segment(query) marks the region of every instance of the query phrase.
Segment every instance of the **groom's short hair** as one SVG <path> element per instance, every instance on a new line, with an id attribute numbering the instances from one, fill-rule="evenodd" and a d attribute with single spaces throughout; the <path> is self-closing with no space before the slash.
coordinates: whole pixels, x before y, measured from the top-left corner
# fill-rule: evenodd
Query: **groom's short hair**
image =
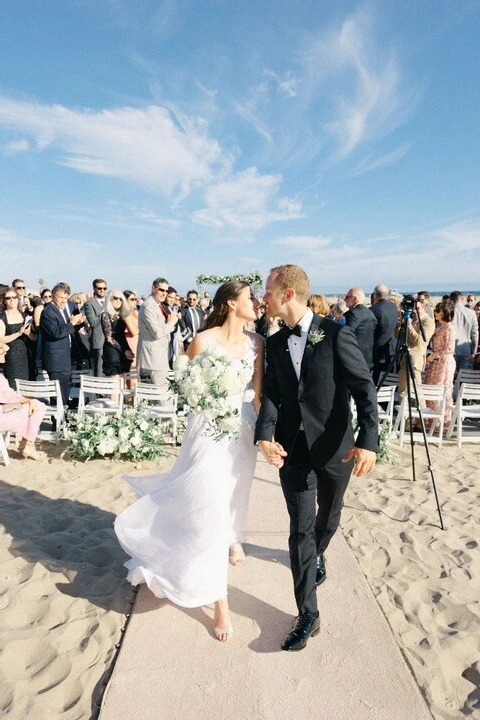
<path id="1" fill-rule="evenodd" d="M 306 272 L 299 266 L 291 264 L 287 264 L 275 267 L 270 270 L 270 274 L 274 275 L 274 282 L 283 289 L 291 288 L 295 290 L 295 293 L 298 300 L 306 303 L 310 295 L 310 283 Z"/>

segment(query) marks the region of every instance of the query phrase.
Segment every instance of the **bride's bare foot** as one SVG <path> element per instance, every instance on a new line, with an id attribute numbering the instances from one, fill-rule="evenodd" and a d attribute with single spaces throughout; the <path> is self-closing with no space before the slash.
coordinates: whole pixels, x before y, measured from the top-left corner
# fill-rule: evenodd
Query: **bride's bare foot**
<path id="1" fill-rule="evenodd" d="M 242 546 L 240 543 L 236 543 L 230 546 L 229 553 L 229 560 L 232 565 L 237 567 L 242 565 L 245 559 L 245 554 Z"/>
<path id="2" fill-rule="evenodd" d="M 218 640 L 226 643 L 233 634 L 233 626 L 231 625 L 231 621 L 229 613 L 228 602 L 227 598 L 223 598 L 220 600 L 215 602 L 215 607 L 213 625 L 214 632 Z"/>

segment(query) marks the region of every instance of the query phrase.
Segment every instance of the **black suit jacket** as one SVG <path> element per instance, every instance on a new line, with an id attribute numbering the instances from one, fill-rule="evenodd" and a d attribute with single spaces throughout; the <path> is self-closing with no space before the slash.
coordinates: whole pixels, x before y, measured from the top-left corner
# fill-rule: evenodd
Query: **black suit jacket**
<path id="1" fill-rule="evenodd" d="M 194 329 L 192 323 L 192 317 L 189 309 L 190 308 L 186 307 L 181 309 L 181 330 L 183 335 L 185 329 L 190 332 L 187 338 L 184 343 L 185 349 L 186 349 L 193 338 L 193 333 Z M 198 330 L 201 330 L 203 328 L 205 320 L 205 313 L 198 305 L 195 309 L 199 315 L 200 321 Z"/>
<path id="2" fill-rule="evenodd" d="M 75 328 L 70 322 L 66 323 L 62 313 L 52 301 L 46 304 L 42 312 L 40 322 L 40 327 L 42 335 L 42 361 L 44 369 L 48 372 L 71 372 L 71 343 L 70 339 L 75 334 Z M 79 313 L 78 308 L 75 303 L 69 301 L 68 305 L 71 315 Z"/>
<path id="3" fill-rule="evenodd" d="M 346 325 L 353 331 L 356 337 L 358 344 L 368 366 L 370 370 L 372 366 L 374 335 L 374 331 L 377 324 L 376 318 L 370 310 L 363 304 L 357 304 L 354 308 L 350 309 L 344 316 L 346 321 Z"/>
<path id="4" fill-rule="evenodd" d="M 394 337 L 394 333 L 398 319 L 398 309 L 395 304 L 385 299 L 383 299 L 373 305 L 370 309 L 377 321 L 374 334 L 373 364 L 376 365 L 381 362 L 388 362 L 389 358 L 395 353 L 395 349 L 396 341 Z"/>
<path id="5" fill-rule="evenodd" d="M 310 330 L 321 330 L 324 334 L 323 340 L 314 344 L 307 340 L 302 362 L 300 376 L 298 381 L 291 359 L 288 346 L 288 333 L 283 329 L 268 338 L 266 343 L 267 365 L 264 382 L 261 408 L 256 426 L 255 441 L 276 439 L 290 454 L 302 422 L 311 456 L 316 468 L 324 467 L 331 460 L 340 461 L 354 445 L 378 452 L 378 423 L 376 391 L 368 368 L 352 331 L 347 326 L 341 326 L 327 318 L 314 315 Z M 360 431 L 355 443 L 354 439 L 349 402 L 349 392 L 355 398 Z"/>

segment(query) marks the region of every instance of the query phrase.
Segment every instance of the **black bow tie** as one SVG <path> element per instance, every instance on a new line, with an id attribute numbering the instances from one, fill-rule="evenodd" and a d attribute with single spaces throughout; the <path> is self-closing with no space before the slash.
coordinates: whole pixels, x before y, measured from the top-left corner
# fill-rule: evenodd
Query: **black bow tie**
<path id="1" fill-rule="evenodd" d="M 284 326 L 284 328 L 286 332 L 288 337 L 293 334 L 299 336 L 297 337 L 301 337 L 301 327 L 298 323 L 294 328 L 290 328 L 288 325 Z"/>

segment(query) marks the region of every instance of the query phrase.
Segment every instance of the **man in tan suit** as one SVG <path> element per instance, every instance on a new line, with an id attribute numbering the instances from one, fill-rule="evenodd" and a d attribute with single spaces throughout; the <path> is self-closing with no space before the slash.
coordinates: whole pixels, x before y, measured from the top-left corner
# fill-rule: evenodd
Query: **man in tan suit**
<path id="1" fill-rule="evenodd" d="M 409 349 L 413 367 L 416 385 L 421 384 L 422 380 L 422 373 L 425 368 L 426 360 L 426 352 L 428 344 L 435 331 L 435 322 L 427 313 L 421 304 L 417 303 L 412 315 L 407 321 L 407 344 Z M 399 384 L 398 391 L 401 398 L 407 387 L 407 358 L 403 357 L 401 363 L 399 373 Z M 395 329 L 395 336 L 398 337 L 401 327 L 400 322 Z M 423 339 L 420 324 L 423 328 L 425 339 Z"/>
<path id="2" fill-rule="evenodd" d="M 171 333 L 174 329 L 180 317 L 179 312 L 173 312 L 168 315 L 162 310 L 162 304 L 165 300 L 169 285 L 166 279 L 159 277 L 153 281 L 150 295 L 142 305 L 139 311 L 139 337 L 137 354 L 140 379 L 144 381 L 149 379 L 152 384 L 166 387 L 167 382 L 166 378 L 169 371 L 168 350 Z"/>

